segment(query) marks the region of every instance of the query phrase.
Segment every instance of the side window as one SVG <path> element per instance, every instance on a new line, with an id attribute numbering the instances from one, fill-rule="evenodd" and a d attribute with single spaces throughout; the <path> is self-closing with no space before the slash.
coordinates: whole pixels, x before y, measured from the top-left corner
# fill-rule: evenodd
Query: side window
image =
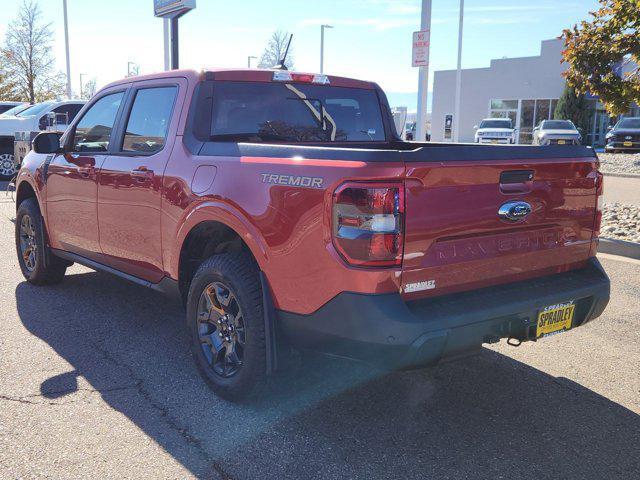
<path id="1" fill-rule="evenodd" d="M 68 119 L 67 124 L 71 123 L 82 107 L 82 104 L 67 104 L 56 108 L 54 111 L 56 114 L 59 122 Z"/>
<path id="2" fill-rule="evenodd" d="M 178 87 L 158 87 L 156 88 L 145 88 L 137 91 L 127 124 L 123 141 L 122 150 L 128 152 L 155 153 L 164 147 L 167 131 Z"/>
<path id="3" fill-rule="evenodd" d="M 123 98 L 125 92 L 118 92 L 103 97 L 96 101 L 85 113 L 78 123 L 75 129 L 73 141 L 72 150 L 78 152 L 103 152 L 107 151 L 117 113 Z"/>

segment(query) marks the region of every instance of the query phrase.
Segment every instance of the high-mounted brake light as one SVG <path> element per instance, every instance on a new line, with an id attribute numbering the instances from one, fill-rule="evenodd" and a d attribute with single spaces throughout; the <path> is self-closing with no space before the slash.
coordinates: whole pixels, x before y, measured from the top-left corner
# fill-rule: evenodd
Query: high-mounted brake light
<path id="1" fill-rule="evenodd" d="M 273 77 L 273 81 L 292 82 L 304 83 L 325 84 L 330 84 L 329 78 L 325 75 L 315 74 L 297 73 L 293 73 L 286 71 L 275 71 Z"/>
<path id="2" fill-rule="evenodd" d="M 401 264 L 403 249 L 404 191 L 403 183 L 357 183 L 345 183 L 335 191 L 333 198 L 333 214 L 332 229 L 334 245 L 338 251 L 349 264 L 359 266 L 396 266 Z"/>

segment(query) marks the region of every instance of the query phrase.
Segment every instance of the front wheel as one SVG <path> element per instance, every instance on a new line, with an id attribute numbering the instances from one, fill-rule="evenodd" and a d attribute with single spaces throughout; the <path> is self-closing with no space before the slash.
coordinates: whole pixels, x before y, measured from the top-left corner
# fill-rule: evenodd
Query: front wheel
<path id="1" fill-rule="evenodd" d="M 33 284 L 38 285 L 60 283 L 63 279 L 68 265 L 65 261 L 50 254 L 45 240 L 46 236 L 43 227 L 43 222 L 37 201 L 33 198 L 28 198 L 19 205 L 16 215 L 15 226 L 15 239 L 19 265 L 26 280 Z"/>
<path id="2" fill-rule="evenodd" d="M 0 153 L 0 180 L 9 180 L 13 178 L 17 172 L 17 170 L 14 161 L 14 156 L 9 153 Z"/>
<path id="3" fill-rule="evenodd" d="M 262 292 L 257 266 L 249 255 L 241 253 L 226 253 L 212 256 L 200 266 L 192 281 L 187 301 L 187 320 L 194 359 L 202 376 L 216 394 L 226 399 L 234 401 L 240 400 L 265 383 L 266 374 L 266 353 L 262 298 Z"/>

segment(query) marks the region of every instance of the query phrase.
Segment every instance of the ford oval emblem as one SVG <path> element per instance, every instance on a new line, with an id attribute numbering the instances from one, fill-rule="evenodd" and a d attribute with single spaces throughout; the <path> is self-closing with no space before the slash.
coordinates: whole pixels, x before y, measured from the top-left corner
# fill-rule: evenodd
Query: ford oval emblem
<path id="1" fill-rule="evenodd" d="M 532 211 L 532 207 L 529 203 L 522 201 L 511 201 L 506 203 L 501 206 L 498 212 L 498 216 L 502 219 L 511 223 L 521 221 L 525 219 Z"/>

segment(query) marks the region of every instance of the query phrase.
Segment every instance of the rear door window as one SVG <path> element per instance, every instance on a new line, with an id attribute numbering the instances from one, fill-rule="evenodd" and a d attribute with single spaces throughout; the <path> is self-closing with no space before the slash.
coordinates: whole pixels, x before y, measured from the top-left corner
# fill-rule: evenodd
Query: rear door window
<path id="1" fill-rule="evenodd" d="M 122 150 L 126 152 L 155 153 L 164 147 L 167 132 L 177 92 L 177 87 L 173 86 L 138 89 L 128 120 L 122 147 Z"/>
<path id="2" fill-rule="evenodd" d="M 210 135 L 213 141 L 256 141 L 260 142 L 279 141 L 294 143 L 386 141 L 379 100 L 374 90 L 293 83 L 222 82 L 214 83 L 213 117 Z"/>

